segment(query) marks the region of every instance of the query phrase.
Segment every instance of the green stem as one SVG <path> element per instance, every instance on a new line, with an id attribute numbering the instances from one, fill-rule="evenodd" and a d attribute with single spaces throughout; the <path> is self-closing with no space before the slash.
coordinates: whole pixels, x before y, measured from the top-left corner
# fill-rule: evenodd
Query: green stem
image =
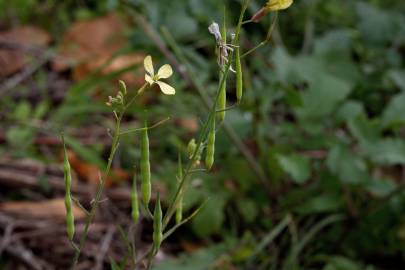
<path id="1" fill-rule="evenodd" d="M 227 66 L 226 64 L 225 70 L 220 82 L 219 86 L 217 90 L 217 94 L 214 102 L 209 113 L 208 119 L 206 121 L 203 126 L 197 141 L 197 146 L 192 155 L 186 167 L 186 169 L 180 182 L 178 186 L 174 197 L 163 219 L 163 230 L 165 229 L 175 211 L 178 202 L 180 197 L 180 193 L 183 187 L 186 182 L 187 178 L 191 173 L 193 166 L 197 160 L 198 152 L 202 146 L 203 142 L 208 130 L 209 124 L 216 113 L 216 107 L 220 94 L 220 90 L 223 86 L 225 82 L 231 65 L 231 61 L 228 61 Z"/>
<path id="2" fill-rule="evenodd" d="M 192 168 L 197 159 L 198 153 L 201 147 L 205 137 L 208 130 L 209 124 L 216 113 L 216 108 L 220 94 L 220 90 L 224 85 L 231 66 L 232 61 L 233 57 L 233 53 L 231 53 L 224 71 L 224 73 L 221 79 L 217 90 L 217 94 L 214 102 L 211 107 L 208 118 L 204 124 L 201 132 L 199 137 L 197 141 L 197 146 L 194 152 L 189 161 L 184 174 L 178 186 L 174 197 L 163 219 L 163 231 L 167 226 L 171 218 L 175 211 L 178 202 L 180 197 L 180 193 L 184 186 Z M 239 35 L 243 20 L 244 14 L 250 0 L 244 1 L 235 34 L 235 38 L 231 44 L 235 46 L 237 44 Z"/>
<path id="3" fill-rule="evenodd" d="M 243 21 L 242 24 L 243 25 L 250 23 L 254 22 L 253 21 L 249 19 L 250 20 Z"/>
<path id="4" fill-rule="evenodd" d="M 249 150 L 243 143 L 238 136 L 238 135 L 234 130 L 227 122 L 223 122 L 222 124 L 226 134 L 233 143 L 238 150 L 240 151 L 247 161 L 248 164 L 251 168 L 256 174 L 257 178 L 266 189 L 266 192 L 270 195 L 269 191 L 271 188 L 268 183 L 267 178 L 263 170 L 260 165 L 255 159 Z M 202 85 L 201 85 L 196 77 L 191 71 L 190 64 L 177 44 L 166 28 L 162 27 L 162 33 L 178 58 L 179 58 L 183 65 L 187 66 L 187 72 L 182 75 L 189 83 L 195 87 L 203 101 L 205 106 L 208 110 L 211 108 L 212 104 Z M 181 74 L 182 69 L 178 68 L 178 70 Z M 171 56 L 171 53 L 166 56 Z"/>
<path id="5" fill-rule="evenodd" d="M 170 117 L 168 117 L 164 119 L 152 125 L 153 126 L 145 127 L 141 128 L 129 129 L 120 133 L 120 135 L 122 135 L 130 133 L 137 132 L 145 130 L 150 130 L 155 128 L 161 125 L 170 119 Z"/>
<path id="6" fill-rule="evenodd" d="M 144 91 L 145 90 L 146 90 L 149 85 L 149 83 L 145 83 L 140 89 L 139 88 L 135 96 L 131 98 L 131 100 L 127 103 L 126 104 L 123 109 L 122 113 L 123 115 L 128 108 L 129 108 L 139 95 L 143 93 Z"/>
<path id="7" fill-rule="evenodd" d="M 109 175 L 111 170 L 111 168 L 115 153 L 118 147 L 120 135 L 121 122 L 126 110 L 129 108 L 136 99 L 147 87 L 149 83 L 145 83 L 131 99 L 128 103 L 126 103 L 122 111 L 117 115 L 116 120 L 111 148 L 106 169 L 105 169 L 103 178 L 101 176 L 100 182 L 97 188 L 96 195 L 93 202 L 91 206 L 91 210 L 87 216 L 83 233 L 79 241 L 79 246 L 75 249 L 75 253 L 71 268 L 73 270 L 74 270 L 77 264 L 80 257 L 81 252 L 86 242 L 90 226 L 93 221 L 105 187 L 105 182 Z"/>
<path id="8" fill-rule="evenodd" d="M 79 259 L 82 250 L 87 239 L 89 228 L 94 219 L 96 212 L 102 196 L 105 185 L 105 181 L 109 174 L 111 169 L 113 158 L 117 148 L 119 139 L 121 121 L 123 116 L 122 112 L 117 119 L 115 127 L 114 135 L 109 157 L 106 169 L 104 173 L 104 177 L 102 177 L 97 189 L 96 195 L 93 203 L 92 204 L 91 209 L 88 216 L 87 215 L 84 231 L 80 239 L 79 245 L 75 251 L 75 253 L 71 269 L 75 269 Z"/>
<path id="9" fill-rule="evenodd" d="M 260 48 L 267 44 L 268 41 L 266 40 L 264 40 L 253 48 L 241 55 L 241 58 L 243 58 L 255 51 Z"/>

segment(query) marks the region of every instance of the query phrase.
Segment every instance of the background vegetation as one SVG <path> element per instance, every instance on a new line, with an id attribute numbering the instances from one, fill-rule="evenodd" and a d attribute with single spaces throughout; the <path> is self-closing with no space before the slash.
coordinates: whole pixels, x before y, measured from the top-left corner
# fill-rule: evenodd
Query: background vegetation
<path id="1" fill-rule="evenodd" d="M 155 269 L 323 269 L 328 270 L 403 269 L 405 264 L 405 3 L 400 0 L 297 0 L 290 9 L 280 12 L 278 24 L 271 43 L 244 59 L 245 93 L 241 106 L 227 112 L 227 121 L 261 168 L 254 170 L 223 128 L 217 135 L 216 162 L 212 173 L 199 172 L 192 181 L 192 188 L 185 198 L 185 211 L 191 211 L 208 197 L 209 201 L 197 216 L 163 245 L 162 258 Z M 111 72 L 96 68 L 82 74 L 71 67 L 62 71 L 56 69 L 53 60 L 66 42 L 64 35 L 76 21 L 91 21 L 114 13 L 125 21 L 123 46 L 108 55 L 152 54 L 157 62 L 165 63 L 170 60 L 148 33 L 140 16 L 146 17 L 146 25 L 154 29 L 188 74 L 188 81 L 177 71 L 171 83 L 177 89 L 176 97 L 168 97 L 151 93 L 131 111 L 132 117 L 126 119 L 131 125 L 140 125 L 143 111 L 148 108 L 151 123 L 171 115 L 171 121 L 150 133 L 152 174 L 155 184 L 168 200 L 177 183 L 167 175 L 175 175 L 178 148 L 186 149 L 182 142 L 192 138 L 205 109 L 201 97 L 195 89 L 200 86 L 208 96 L 216 91 L 217 69 L 214 54 L 214 40 L 206 28 L 213 21 L 221 22 L 223 3 L 227 5 L 228 21 L 235 25 L 240 7 L 239 1 L 195 0 L 130 0 L 128 5 L 116 0 L 101 1 L 3 0 L 0 4 L 0 28 L 5 31 L 21 25 L 36 26 L 48 32 L 52 41 L 43 51 L 51 57 L 18 84 L 9 86 L 12 78 L 21 75 L 21 70 L 2 78 L 0 89 L 0 171 L 20 159 L 36 160 L 48 166 L 61 163 L 61 147 L 54 138 L 62 129 L 68 136 L 66 141 L 81 165 L 102 168 L 109 141 L 106 130 L 112 123 L 108 109 L 105 105 L 106 97 L 115 93 L 117 79 L 126 71 L 139 80 L 138 64 L 123 66 Z M 10 179 L 0 173 L 1 229 L 4 240 L 7 236 L 6 207 L 10 202 L 26 201 L 33 202 L 60 197 L 61 191 L 53 188 L 47 173 L 37 174 L 38 186 L 34 188 L 10 184 Z M 114 165 L 118 175 L 110 183 L 110 190 L 129 187 L 130 181 L 125 176 L 139 157 L 139 138 L 124 137 Z M 263 40 L 271 20 L 269 15 L 258 24 L 247 24 L 240 41 L 249 48 Z M 129 214 L 129 204 L 110 201 L 102 212 L 112 213 L 99 216 L 100 223 L 113 224 L 119 219 L 110 218 L 118 212 Z M 1 257 L 0 268 L 8 269 L 17 263 L 13 252 L 0 245 Z M 90 187 L 93 178 L 80 171 L 76 166 L 79 183 Z M 253 15 L 265 2 L 257 0 L 251 3 L 247 14 Z M 233 83 L 228 85 L 228 103 L 235 101 Z M 40 259 L 46 247 L 35 247 L 31 252 Z M 19 243 L 31 250 L 32 241 L 22 238 Z M 116 233 L 113 239 L 119 243 L 123 241 Z M 0 64 L 0 70 L 10 63 Z M 37 63 L 35 58 L 27 67 Z M 55 143 L 44 143 L 45 138 Z M 95 62 L 94 57 L 84 61 Z"/>

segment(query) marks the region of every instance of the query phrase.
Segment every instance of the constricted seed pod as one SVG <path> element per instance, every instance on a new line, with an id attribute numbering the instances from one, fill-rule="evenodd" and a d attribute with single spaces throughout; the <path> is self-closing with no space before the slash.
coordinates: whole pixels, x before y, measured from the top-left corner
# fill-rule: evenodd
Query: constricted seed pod
<path id="1" fill-rule="evenodd" d="M 64 173 L 65 193 L 65 197 L 66 219 L 67 233 L 69 240 L 71 240 L 72 241 L 74 236 L 75 230 L 74 217 L 72 208 L 71 187 L 72 178 L 71 175 L 71 169 L 70 164 L 68 158 L 66 147 L 63 135 L 62 134 L 62 139 L 64 150 Z"/>
<path id="2" fill-rule="evenodd" d="M 210 130 L 208 136 L 207 147 L 206 152 L 205 163 L 208 170 L 210 170 L 214 162 L 215 146 L 215 117 L 213 117 L 213 118 L 211 121 L 211 125 Z"/>
<path id="3" fill-rule="evenodd" d="M 141 178 L 141 190 L 143 203 L 144 203 L 146 207 L 148 206 L 151 196 L 151 174 L 150 170 L 149 151 L 149 143 L 148 132 L 146 122 L 145 123 L 145 128 L 142 130 L 141 135 L 141 158 L 140 162 Z"/>
<path id="4" fill-rule="evenodd" d="M 221 122 L 224 121 L 226 112 L 225 113 L 226 107 L 226 102 L 227 98 L 226 93 L 226 82 L 224 82 L 222 86 L 219 91 L 220 91 L 218 98 L 218 103 L 217 108 L 219 112 L 218 113 L 218 117 Z M 223 76 L 221 72 L 220 79 L 221 81 Z"/>
<path id="5" fill-rule="evenodd" d="M 176 224 L 179 224 L 182 220 L 183 201 L 183 190 L 180 190 L 179 201 L 176 210 Z M 178 188 L 181 188 L 179 187 L 181 180 L 182 182 L 183 175 L 182 162 L 181 158 L 181 154 L 179 152 L 178 159 L 178 163 L 177 180 Z"/>
<path id="6" fill-rule="evenodd" d="M 237 47 L 236 50 L 235 60 L 236 62 L 236 92 L 237 102 L 240 103 L 243 93 L 243 78 L 241 62 L 240 51 L 239 47 Z"/>
<path id="7" fill-rule="evenodd" d="M 154 211 L 153 218 L 153 242 L 155 250 L 156 253 L 159 249 L 163 238 L 162 227 L 162 212 L 160 198 L 159 193 L 158 193 Z"/>
<path id="8" fill-rule="evenodd" d="M 226 102 L 227 98 L 226 91 L 226 81 L 225 81 L 219 91 L 220 91 L 218 99 L 217 109 L 219 110 L 218 115 L 218 117 L 221 122 L 224 121 L 225 117 Z M 224 6 L 223 22 L 222 20 L 221 30 L 221 34 L 224 44 L 226 44 L 227 40 L 226 21 L 226 11 Z M 223 71 L 220 71 L 220 81 L 222 81 L 223 77 Z"/>
<path id="9" fill-rule="evenodd" d="M 70 196 L 66 196 L 65 198 L 65 202 L 66 210 L 70 209 L 66 214 L 67 233 L 67 234 L 70 241 L 73 241 L 74 233 L 75 233 L 74 216 L 72 211 L 71 200 Z"/>
<path id="10" fill-rule="evenodd" d="M 137 185 L 136 176 L 136 172 L 135 170 L 134 174 L 131 192 L 131 215 L 134 222 L 136 224 L 139 218 L 139 206 L 138 202 Z"/>

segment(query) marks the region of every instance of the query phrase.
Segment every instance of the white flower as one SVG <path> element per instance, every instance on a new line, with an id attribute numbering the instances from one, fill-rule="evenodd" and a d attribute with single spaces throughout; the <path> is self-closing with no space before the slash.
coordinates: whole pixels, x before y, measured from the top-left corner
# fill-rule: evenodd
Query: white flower
<path id="1" fill-rule="evenodd" d="M 158 84 L 162 92 L 167 95 L 174 95 L 175 93 L 175 89 L 171 86 L 159 80 L 162 79 L 166 79 L 170 77 L 173 73 L 172 67 L 168 64 L 166 64 L 160 67 L 156 75 L 154 72 L 154 68 L 153 65 L 152 58 L 149 54 L 144 60 L 144 65 L 146 72 L 145 77 L 145 81 L 149 83 L 151 87 L 154 83 Z"/>

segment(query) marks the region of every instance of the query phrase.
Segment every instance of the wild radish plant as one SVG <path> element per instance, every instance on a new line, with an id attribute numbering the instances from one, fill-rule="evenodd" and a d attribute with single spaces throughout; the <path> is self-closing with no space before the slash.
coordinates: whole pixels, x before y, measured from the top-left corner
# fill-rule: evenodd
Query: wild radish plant
<path id="1" fill-rule="evenodd" d="M 292 4 L 293 0 L 270 0 L 249 20 L 244 21 L 244 16 L 250 0 L 243 0 L 240 15 L 234 33 L 231 33 L 230 43 L 228 44 L 226 19 L 224 14 L 221 26 L 214 22 L 207 28 L 215 37 L 217 52 L 217 60 L 219 68 L 219 81 L 216 93 L 211 107 L 197 139 L 192 139 L 188 145 L 188 161 L 183 164 L 181 153 L 179 154 L 177 176 L 177 189 L 164 214 L 158 193 L 153 213 L 149 209 L 152 192 L 150 164 L 148 131 L 162 124 L 164 120 L 148 127 L 146 120 L 143 128 L 132 129 L 121 131 L 121 122 L 128 108 L 133 105 L 137 98 L 154 85 L 158 85 L 163 94 L 172 95 L 176 93 L 175 89 L 161 80 L 170 77 L 174 72 L 169 64 L 162 65 L 156 74 L 151 56 L 147 56 L 144 60 L 145 76 L 145 84 L 134 93 L 129 93 L 124 82 L 119 81 L 119 91 L 115 97 L 109 97 L 107 105 L 111 107 L 115 120 L 112 143 L 105 171 L 100 180 L 96 194 L 86 218 L 84 231 L 80 237 L 78 245 L 74 241 L 74 222 L 71 207 L 71 201 L 70 186 L 71 182 L 69 161 L 65 150 L 65 166 L 66 202 L 67 216 L 66 216 L 68 236 L 75 250 L 72 266 L 72 270 L 76 267 L 82 250 L 86 241 L 90 225 L 93 221 L 105 187 L 105 180 L 109 176 L 113 159 L 119 144 L 120 136 L 124 134 L 139 132 L 141 136 L 141 159 L 139 163 L 141 183 L 141 200 L 139 200 L 136 172 L 134 176 L 131 191 L 131 215 L 134 223 L 139 223 L 140 209 L 145 209 L 145 217 L 153 220 L 153 242 L 146 253 L 138 257 L 134 245 L 130 246 L 133 255 L 133 267 L 147 259 L 146 268 L 150 269 L 154 258 L 164 240 L 172 234 L 175 230 L 194 217 L 201 210 L 202 205 L 185 219 L 182 212 L 183 197 L 189 185 L 187 185 L 193 172 L 203 169 L 211 170 L 215 157 L 215 136 L 217 127 L 216 123 L 218 118 L 219 123 L 225 120 L 225 111 L 229 109 L 226 105 L 226 82 L 230 71 L 236 73 L 236 89 L 237 105 L 241 102 L 243 90 L 243 72 L 241 59 L 259 48 L 269 41 L 276 21 L 271 24 L 266 39 L 247 52 L 243 54 L 239 38 L 242 26 L 247 23 L 257 22 L 265 15 L 270 12 L 288 8 Z M 201 164 L 200 159 L 205 149 L 205 165 Z M 170 229 L 168 227 L 174 214 L 175 214 L 175 223 Z"/>

